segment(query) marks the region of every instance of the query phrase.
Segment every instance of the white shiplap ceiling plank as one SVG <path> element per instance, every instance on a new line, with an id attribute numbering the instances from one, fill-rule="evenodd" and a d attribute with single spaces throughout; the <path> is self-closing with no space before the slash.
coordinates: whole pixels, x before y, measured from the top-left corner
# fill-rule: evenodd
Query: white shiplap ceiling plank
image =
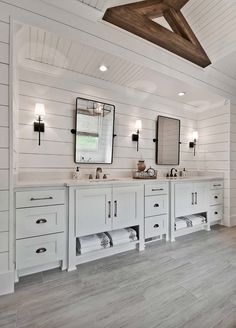
<path id="1" fill-rule="evenodd" d="M 233 30 L 236 30 L 236 0 L 190 0 L 184 7 L 182 11 L 187 20 L 209 56 L 213 60 L 219 58 L 218 52 L 220 51 L 222 56 L 222 51 L 221 46 L 223 40 L 223 45 L 225 49 L 225 55 L 227 55 L 230 48 L 232 48 L 232 44 L 234 41 Z M 105 10 L 107 6 L 113 6 L 133 2 L 135 1 L 132 0 L 77 0 L 89 6 L 91 6 L 99 10 Z M 232 49 L 236 51 L 236 48 Z"/>
<path id="2" fill-rule="evenodd" d="M 57 50 L 59 39 L 59 37 L 58 37 L 54 35 L 53 34 L 52 41 L 52 42 L 50 46 L 50 55 L 48 59 L 48 63 L 49 65 L 53 65 Z"/>
<path id="3" fill-rule="evenodd" d="M 25 32 L 29 39 L 30 45 L 30 51 L 27 52 L 31 63 L 31 69 L 34 61 L 38 65 L 34 66 L 37 70 L 41 70 L 47 73 L 57 71 L 57 68 L 53 71 L 53 67 L 58 68 L 64 68 L 77 73 L 82 74 L 119 85 L 133 88 L 153 94 L 167 94 L 167 92 L 161 83 L 159 76 L 151 70 L 117 56 L 109 54 L 101 50 L 70 40 L 66 40 L 55 35 L 50 32 L 41 30 L 35 27 L 28 27 Z M 107 73 L 103 73 L 98 69 L 101 64 L 107 65 L 108 69 Z M 168 84 L 173 90 L 174 88 L 169 80 Z M 225 67 L 219 67 L 220 71 Z M 40 68 L 40 62 L 42 63 Z"/>
<path id="4" fill-rule="evenodd" d="M 45 42 L 46 32 L 41 30 L 38 30 L 37 37 L 36 55 L 36 60 L 41 62 L 42 59 L 42 55 Z"/>
<path id="5" fill-rule="evenodd" d="M 31 49 L 30 54 L 31 52 L 31 58 L 32 60 L 36 60 L 37 56 L 36 52 L 37 46 L 37 33 L 38 33 L 37 29 L 36 29 L 32 27 L 30 27 L 31 31 L 30 36 L 31 39 L 30 40 Z"/>

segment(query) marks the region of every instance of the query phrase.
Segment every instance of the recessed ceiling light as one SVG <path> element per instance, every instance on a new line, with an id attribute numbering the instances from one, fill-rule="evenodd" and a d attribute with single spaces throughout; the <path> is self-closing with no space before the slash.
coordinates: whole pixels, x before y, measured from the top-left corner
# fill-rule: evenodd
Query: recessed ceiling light
<path id="1" fill-rule="evenodd" d="M 105 72 L 109 69 L 106 67 L 108 66 L 102 65 L 99 67 L 100 71 Z"/>
<path id="2" fill-rule="evenodd" d="M 185 96 L 186 92 L 180 92 L 179 91 L 178 96 L 183 97 L 181 96 Z"/>

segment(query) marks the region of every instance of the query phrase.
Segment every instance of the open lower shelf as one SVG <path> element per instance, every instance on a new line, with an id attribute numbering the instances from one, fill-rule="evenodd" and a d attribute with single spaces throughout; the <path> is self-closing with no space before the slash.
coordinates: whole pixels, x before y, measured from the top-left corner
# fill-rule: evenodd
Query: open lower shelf
<path id="1" fill-rule="evenodd" d="M 203 223 L 190 227 L 188 227 L 180 229 L 174 231 L 174 236 L 177 237 L 192 233 L 197 231 L 206 230 L 208 229 L 208 223 Z"/>
<path id="2" fill-rule="evenodd" d="M 77 254 L 76 257 L 76 265 L 84 263 L 102 258 L 110 256 L 123 252 L 136 249 L 138 244 L 139 244 L 139 240 L 135 240 L 137 241 L 133 241 L 126 243 L 113 246 L 112 246 L 108 248 L 99 249 L 94 251 L 83 254 Z"/>

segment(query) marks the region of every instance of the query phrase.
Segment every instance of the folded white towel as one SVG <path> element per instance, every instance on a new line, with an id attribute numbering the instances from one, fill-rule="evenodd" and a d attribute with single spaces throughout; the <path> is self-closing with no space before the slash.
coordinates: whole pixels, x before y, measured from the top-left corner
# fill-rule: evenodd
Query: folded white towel
<path id="1" fill-rule="evenodd" d="M 137 237 L 137 233 L 135 229 L 131 228 L 126 228 L 125 231 L 126 229 L 129 234 L 129 238 L 132 242 L 132 239 L 134 241 L 138 239 Z"/>
<path id="2" fill-rule="evenodd" d="M 181 218 L 176 218 L 175 221 L 175 230 L 179 230 L 185 228 L 187 228 L 187 224 L 186 220 L 185 220 Z"/>
<path id="3" fill-rule="evenodd" d="M 201 216 L 197 217 L 199 216 L 196 216 L 191 218 L 192 226 L 194 226 L 202 224 L 205 222 L 205 218 Z"/>
<path id="4" fill-rule="evenodd" d="M 186 219 L 190 221 L 192 226 L 198 225 L 203 223 L 206 222 L 206 218 L 204 216 L 200 215 L 189 215 L 191 216 L 186 216 Z"/>
<path id="5" fill-rule="evenodd" d="M 102 246 L 98 247 L 94 246 L 94 247 L 83 248 L 79 248 L 77 251 L 81 254 L 83 254 L 92 252 L 96 251 L 100 249 L 104 249 Z"/>
<path id="6" fill-rule="evenodd" d="M 139 238 L 137 238 L 137 233 L 134 229 L 130 228 L 125 228 L 127 229 L 122 229 L 111 231 L 108 232 L 108 234 L 111 239 L 113 245 L 116 245 L 130 242 L 135 241 Z"/>
<path id="7" fill-rule="evenodd" d="M 92 235 L 81 237 L 79 239 L 81 247 L 82 248 L 86 248 L 94 246 L 99 246 L 100 244 L 100 240 L 97 234 L 93 234 L 95 235 Z"/>
<path id="8" fill-rule="evenodd" d="M 106 248 L 110 247 L 110 240 L 107 234 L 103 233 L 99 233 L 99 234 L 82 237 L 81 236 L 78 240 L 77 238 L 77 251 L 81 253 L 81 254 L 86 252 L 93 251 L 98 250 L 96 249 Z"/>

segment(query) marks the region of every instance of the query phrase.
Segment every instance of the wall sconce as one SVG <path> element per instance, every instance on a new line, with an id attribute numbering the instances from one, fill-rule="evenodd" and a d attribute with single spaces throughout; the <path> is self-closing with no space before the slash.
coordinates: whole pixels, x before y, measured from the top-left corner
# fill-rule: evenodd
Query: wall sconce
<path id="1" fill-rule="evenodd" d="M 41 143 L 41 133 L 45 132 L 45 125 L 46 124 L 42 123 L 42 119 L 45 115 L 45 105 L 41 103 L 36 103 L 35 106 L 35 113 L 37 121 L 35 122 L 34 123 L 34 132 L 39 132 L 39 142 L 38 144 L 40 147 Z"/>
<path id="2" fill-rule="evenodd" d="M 132 141 L 138 142 L 137 143 L 137 151 L 139 151 L 139 135 L 142 128 L 142 122 L 141 120 L 137 120 L 135 125 L 136 133 L 134 134 L 132 134 Z"/>
<path id="3" fill-rule="evenodd" d="M 192 138 L 193 136 L 193 141 L 191 142 L 189 142 L 189 148 L 193 148 L 194 150 L 194 157 L 196 154 L 196 149 L 197 141 L 199 137 L 198 131 L 193 131 Z"/>

